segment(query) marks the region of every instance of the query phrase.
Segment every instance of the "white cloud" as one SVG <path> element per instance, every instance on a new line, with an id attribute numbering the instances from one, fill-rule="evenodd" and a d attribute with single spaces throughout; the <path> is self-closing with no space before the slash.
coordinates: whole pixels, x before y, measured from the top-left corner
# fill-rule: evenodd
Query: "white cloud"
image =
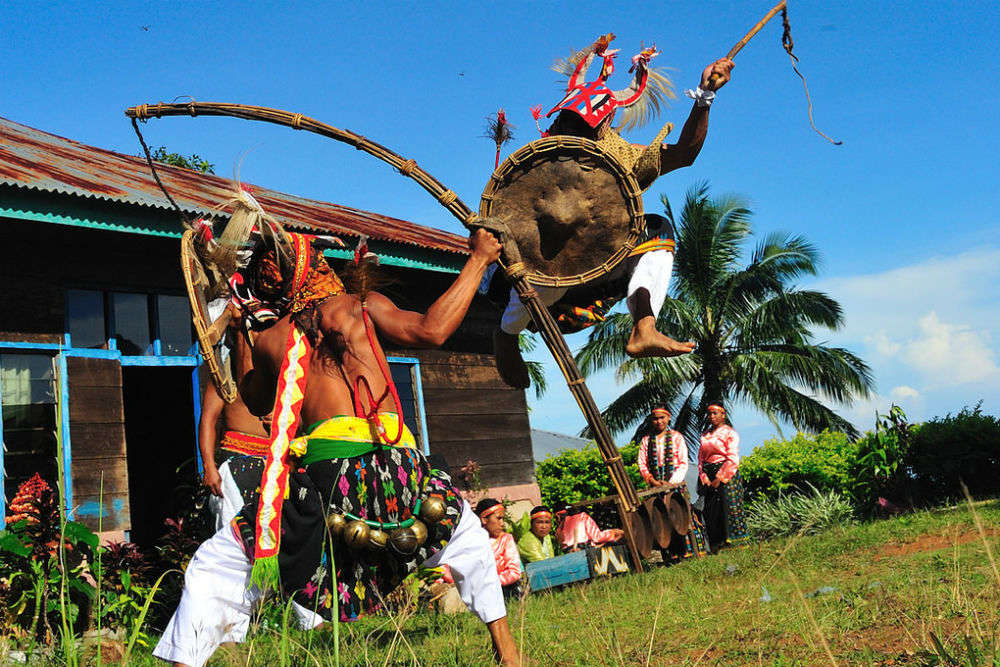
<path id="1" fill-rule="evenodd" d="M 898 386 L 892 389 L 890 393 L 890 398 L 894 401 L 902 401 L 908 399 L 916 399 L 920 397 L 920 392 L 914 388 L 904 385 Z"/>
<path id="2" fill-rule="evenodd" d="M 902 347 L 901 356 L 910 366 L 924 373 L 930 382 L 937 386 L 947 386 L 981 381 L 996 376 L 998 371 L 994 353 L 989 344 L 990 332 L 981 330 L 974 330 L 970 327 L 942 322 L 934 310 L 919 320 L 919 335 Z"/>

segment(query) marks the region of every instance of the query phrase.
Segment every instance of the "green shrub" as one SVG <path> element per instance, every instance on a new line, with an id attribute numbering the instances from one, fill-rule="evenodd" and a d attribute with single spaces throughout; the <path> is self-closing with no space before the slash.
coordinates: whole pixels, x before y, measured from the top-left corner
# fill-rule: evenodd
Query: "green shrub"
<path id="1" fill-rule="evenodd" d="M 905 413 L 899 406 L 893 405 L 887 415 L 881 415 L 876 412 L 875 431 L 866 433 L 857 443 L 856 455 L 850 467 L 852 483 L 850 491 L 856 505 L 863 514 L 870 514 L 876 511 L 880 497 L 900 504 L 906 502 L 913 476 L 908 469 L 906 462 L 915 428 L 907 422 Z"/>
<path id="2" fill-rule="evenodd" d="M 791 535 L 800 532 L 810 535 L 832 527 L 849 523 L 852 519 L 854 508 L 846 496 L 834 490 L 821 491 L 813 487 L 809 493 L 780 494 L 774 499 L 763 496 L 748 504 L 746 508 L 748 528 L 753 536 L 759 539 Z"/>
<path id="3" fill-rule="evenodd" d="M 810 487 L 823 491 L 834 490 L 844 492 L 852 487 L 850 468 L 858 448 L 844 433 L 824 431 L 818 434 L 797 433 L 791 440 L 772 439 L 767 441 L 741 460 L 740 472 L 751 498 L 762 496 L 775 499 L 784 494 L 809 491 Z"/>
<path id="4" fill-rule="evenodd" d="M 962 496 L 960 481 L 965 483 L 973 495 L 982 496 L 1000 494 L 1000 423 L 999 418 L 981 413 L 981 403 L 972 408 L 966 407 L 955 416 L 950 414 L 924 423 L 914 429 L 906 462 L 908 472 L 912 475 L 910 495 L 915 504 L 937 504 Z"/>
<path id="5" fill-rule="evenodd" d="M 549 455 L 546 459 L 536 464 L 536 475 L 543 503 L 556 509 L 565 504 L 610 495 L 615 493 L 607 468 L 597 447 L 593 443 L 582 449 L 572 449 Z M 637 488 L 642 480 L 637 465 L 638 445 L 634 442 L 619 449 L 627 472 Z"/>

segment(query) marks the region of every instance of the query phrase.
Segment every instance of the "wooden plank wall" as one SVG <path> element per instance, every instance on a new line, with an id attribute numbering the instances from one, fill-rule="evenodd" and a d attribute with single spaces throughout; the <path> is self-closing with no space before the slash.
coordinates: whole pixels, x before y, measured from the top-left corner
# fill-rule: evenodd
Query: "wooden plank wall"
<path id="1" fill-rule="evenodd" d="M 101 503 L 101 488 L 103 472 L 103 499 L 104 515 L 101 526 L 102 531 L 130 530 L 130 518 L 122 391 L 121 365 L 115 360 L 70 357 L 67 361 L 68 368 L 70 433 L 72 456 L 73 501 L 78 519 L 96 531 L 98 527 L 98 514 Z"/>
<path id="2" fill-rule="evenodd" d="M 391 353 L 419 358 L 431 454 L 443 454 L 454 474 L 469 459 L 480 463 L 482 482 L 491 487 L 534 483 L 535 479 L 528 417 L 524 391 L 511 388 L 503 383 L 496 371 L 492 355 L 431 350 L 404 350 Z"/>

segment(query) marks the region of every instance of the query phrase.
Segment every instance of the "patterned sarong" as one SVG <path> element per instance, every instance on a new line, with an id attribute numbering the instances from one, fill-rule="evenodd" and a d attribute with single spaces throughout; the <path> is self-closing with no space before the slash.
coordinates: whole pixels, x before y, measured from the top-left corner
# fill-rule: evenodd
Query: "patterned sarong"
<path id="1" fill-rule="evenodd" d="M 387 594 L 421 563 L 446 545 L 461 515 L 462 499 L 445 472 L 430 469 L 423 455 L 415 447 L 415 439 L 406 428 L 397 446 L 382 445 L 366 420 L 353 417 L 336 417 L 311 426 L 306 435 L 293 441 L 291 451 L 300 457 L 299 464 L 291 467 L 287 497 L 282 507 L 279 565 L 282 590 L 302 605 L 331 620 L 335 602 L 339 607 L 341 620 L 349 621 L 377 609 Z M 336 588 L 330 573 L 331 552 L 324 519 L 329 511 L 347 512 L 364 519 L 385 522 L 402 522 L 412 516 L 415 503 L 423 490 L 444 499 L 448 510 L 442 522 L 428 526 L 428 540 L 411 556 L 401 556 L 390 548 L 359 551 L 349 549 L 340 538 L 333 538 L 332 560 L 336 571 Z M 248 553 L 253 554 L 255 501 L 250 500 L 233 524 Z M 387 431 L 394 435 L 398 423 L 396 415 L 380 414 Z"/>
<path id="2" fill-rule="evenodd" d="M 744 543 L 749 540 L 744 509 L 744 489 L 738 469 L 729 482 L 721 484 L 715 488 L 704 486 L 699 481 L 698 492 L 704 499 L 704 515 L 708 538 L 712 548 L 716 549 L 724 544 L 737 545 Z M 714 480 L 724 462 L 703 464 L 703 471 L 710 481 Z"/>

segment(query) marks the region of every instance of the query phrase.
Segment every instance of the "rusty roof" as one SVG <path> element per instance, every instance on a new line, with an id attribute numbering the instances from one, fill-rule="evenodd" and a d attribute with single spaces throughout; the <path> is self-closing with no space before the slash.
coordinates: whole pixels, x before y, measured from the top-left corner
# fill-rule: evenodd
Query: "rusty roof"
<path id="1" fill-rule="evenodd" d="M 102 149 L 38 130 L 0 117 L 0 182 L 19 187 L 171 210 L 171 206 L 152 177 L 145 159 Z M 464 237 L 445 231 L 341 205 L 304 198 L 252 185 L 251 192 L 265 210 L 289 228 L 314 233 L 360 236 L 413 245 L 434 250 L 467 253 L 467 242 Z M 157 171 L 167 190 L 185 212 L 203 215 L 213 213 L 214 208 L 231 197 L 233 182 L 227 179 L 157 162 Z"/>

